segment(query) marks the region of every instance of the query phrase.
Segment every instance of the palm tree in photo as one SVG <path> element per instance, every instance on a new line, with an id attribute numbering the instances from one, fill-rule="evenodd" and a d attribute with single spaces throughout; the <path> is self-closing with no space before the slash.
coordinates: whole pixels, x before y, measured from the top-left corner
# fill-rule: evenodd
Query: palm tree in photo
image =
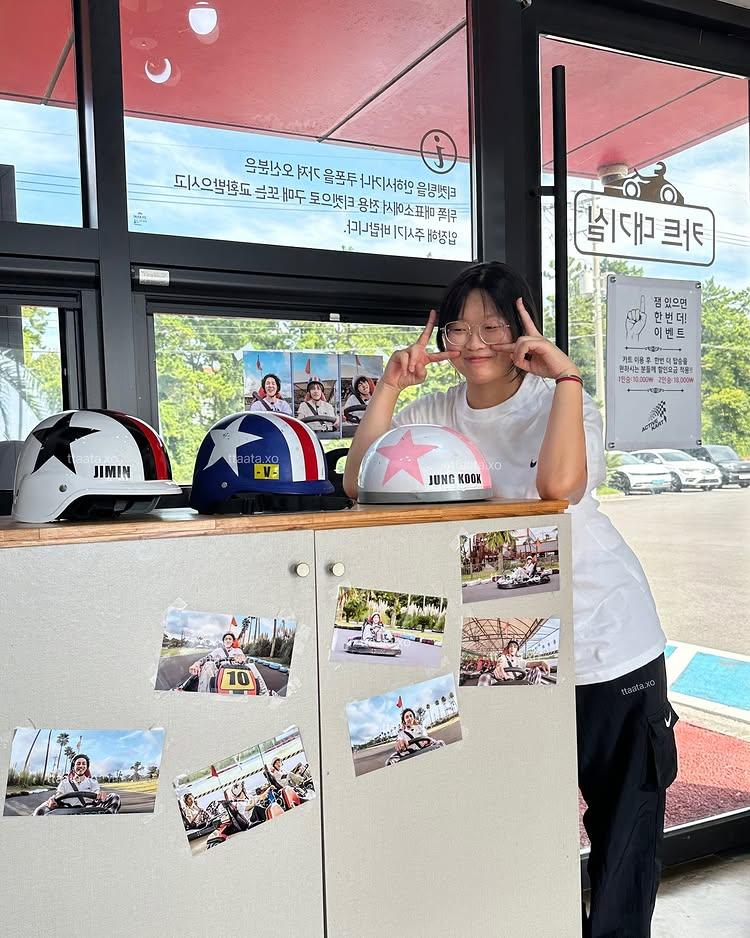
<path id="1" fill-rule="evenodd" d="M 64 746 L 66 746 L 69 741 L 69 734 L 62 732 L 56 738 L 56 744 L 60 746 L 58 753 L 55 768 L 55 775 L 57 776 L 60 766 L 60 761 Z"/>
<path id="2" fill-rule="evenodd" d="M 442 696 L 441 699 L 442 704 L 445 709 L 446 715 L 447 716 L 449 715 L 448 710 L 447 704 L 447 700 L 446 696 Z"/>
<path id="3" fill-rule="evenodd" d="M 157 765 L 151 765 L 148 769 L 148 778 L 151 779 L 157 778 L 159 774 L 159 769 Z"/>
<path id="4" fill-rule="evenodd" d="M 440 709 L 440 702 L 439 698 L 434 701 L 438 714 L 438 719 L 442 721 L 442 715 Z"/>
<path id="5" fill-rule="evenodd" d="M 37 730 L 33 741 L 29 749 L 21 772 L 21 776 L 25 778 L 28 766 L 34 747 L 41 732 L 41 730 Z"/>
<path id="6" fill-rule="evenodd" d="M 48 730 L 48 737 L 46 749 L 45 759 L 44 766 L 42 774 L 42 783 L 44 783 L 46 779 L 47 775 L 47 771 L 49 755 L 51 741 L 52 729 Z"/>
<path id="7" fill-rule="evenodd" d="M 63 774 L 66 775 L 68 774 L 72 765 L 72 761 L 76 755 L 76 751 L 69 745 L 67 745 L 64 750 L 64 753 L 66 757 L 65 769 Z"/>
<path id="8" fill-rule="evenodd" d="M 449 692 L 449 698 L 451 702 L 451 708 L 455 711 L 453 712 L 457 712 L 457 709 L 455 701 L 455 695 L 453 692 Z"/>
<path id="9" fill-rule="evenodd" d="M 427 725 L 432 725 L 431 710 L 431 705 L 432 704 L 428 703 L 426 705 L 426 709 L 429 720 L 429 724 Z"/>
<path id="10" fill-rule="evenodd" d="M 140 771 L 143 767 L 141 761 L 136 761 L 130 767 L 133 773 L 133 780 L 136 781 L 140 780 Z"/>
<path id="11" fill-rule="evenodd" d="M 503 574 L 503 547 L 514 544 L 514 539 L 510 530 L 500 530 L 491 532 L 485 534 L 485 543 L 487 547 L 498 551 L 498 561 L 497 574 Z"/>
<path id="12" fill-rule="evenodd" d="M 272 637 L 270 653 L 269 657 L 272 658 L 274 657 L 277 629 L 277 620 L 274 616 L 273 623 L 273 633 Z"/>

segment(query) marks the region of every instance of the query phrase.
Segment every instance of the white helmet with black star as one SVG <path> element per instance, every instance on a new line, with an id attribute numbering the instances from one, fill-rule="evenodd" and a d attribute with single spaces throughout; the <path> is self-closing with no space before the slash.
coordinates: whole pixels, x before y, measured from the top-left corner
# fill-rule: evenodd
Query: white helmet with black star
<path id="1" fill-rule="evenodd" d="M 128 512 L 151 510 L 160 496 L 180 494 L 180 486 L 172 481 L 169 459 L 162 440 L 148 424 L 136 418 L 115 411 L 95 410 L 77 410 L 56 414 L 40 422 L 24 443 L 16 468 L 12 514 L 14 520 L 31 523 L 51 522 L 63 518 L 78 519 L 112 517 Z"/>

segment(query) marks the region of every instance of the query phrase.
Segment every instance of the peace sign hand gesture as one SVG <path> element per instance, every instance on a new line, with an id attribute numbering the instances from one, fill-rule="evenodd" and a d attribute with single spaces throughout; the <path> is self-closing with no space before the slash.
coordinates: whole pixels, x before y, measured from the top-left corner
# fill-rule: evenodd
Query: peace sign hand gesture
<path id="1" fill-rule="evenodd" d="M 573 361 L 560 349 L 542 335 L 536 327 L 520 296 L 516 302 L 516 308 L 524 328 L 524 333 L 515 342 L 497 343 L 490 346 L 493 350 L 508 354 L 516 367 L 526 372 L 545 378 L 555 378 L 563 374 L 581 374 Z"/>
<path id="2" fill-rule="evenodd" d="M 393 353 L 387 364 L 380 383 L 391 387 L 399 392 L 407 388 L 424 382 L 428 365 L 437 362 L 454 359 L 460 357 L 460 350 L 450 350 L 443 352 L 428 352 L 427 347 L 437 322 L 437 313 L 434 309 L 430 311 L 427 323 L 422 333 L 417 341 L 405 349 L 399 350 Z"/>

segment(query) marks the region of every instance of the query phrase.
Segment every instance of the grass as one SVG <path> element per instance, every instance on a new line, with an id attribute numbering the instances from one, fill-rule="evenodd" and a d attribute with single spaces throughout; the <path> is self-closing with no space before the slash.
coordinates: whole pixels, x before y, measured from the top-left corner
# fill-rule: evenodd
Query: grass
<path id="1" fill-rule="evenodd" d="M 107 790 L 114 789 L 136 792 L 151 792 L 156 793 L 158 784 L 158 778 L 153 779 L 144 779 L 137 781 L 133 781 L 111 782 L 101 783 L 102 787 Z"/>
<path id="2" fill-rule="evenodd" d="M 199 653 L 203 653 L 211 650 L 211 648 L 208 647 L 204 648 L 162 648 L 161 653 L 161 657 L 167 657 L 192 654 Z"/>

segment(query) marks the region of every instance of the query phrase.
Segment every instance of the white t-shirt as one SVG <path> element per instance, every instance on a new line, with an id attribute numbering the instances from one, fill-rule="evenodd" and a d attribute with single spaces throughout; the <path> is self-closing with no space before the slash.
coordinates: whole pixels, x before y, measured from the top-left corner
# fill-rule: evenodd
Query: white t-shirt
<path id="1" fill-rule="evenodd" d="M 398 734 L 398 740 L 405 742 L 408 745 L 413 743 L 414 739 L 427 738 L 429 734 L 421 723 L 416 723 L 407 729 L 402 727 Z"/>
<path id="2" fill-rule="evenodd" d="M 97 778 L 85 776 L 79 779 L 74 777 L 75 784 L 78 791 L 98 793 L 101 790 Z M 74 793 L 75 789 L 71 783 L 70 776 L 65 776 L 60 781 L 53 797 L 60 797 L 64 795 Z"/>
<path id="3" fill-rule="evenodd" d="M 652 661 L 664 651 L 666 641 L 645 575 L 634 553 L 602 511 L 593 493 L 606 477 L 601 416 L 592 399 L 584 393 L 584 417 L 588 476 L 586 493 L 578 504 L 571 506 L 573 609 L 577 684 L 600 683 L 615 679 Z M 443 392 L 436 392 L 412 402 L 394 416 L 393 425 L 432 424 L 456 429 L 476 443 L 489 463 L 495 496 L 523 499 L 538 499 L 535 468 L 546 429 L 555 389 L 553 382 L 527 374 L 516 393 L 502 404 L 482 409 L 471 409 L 467 403 L 465 382 Z"/>

